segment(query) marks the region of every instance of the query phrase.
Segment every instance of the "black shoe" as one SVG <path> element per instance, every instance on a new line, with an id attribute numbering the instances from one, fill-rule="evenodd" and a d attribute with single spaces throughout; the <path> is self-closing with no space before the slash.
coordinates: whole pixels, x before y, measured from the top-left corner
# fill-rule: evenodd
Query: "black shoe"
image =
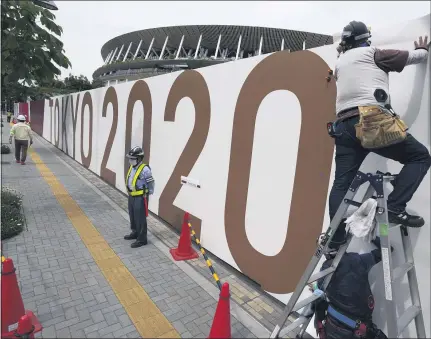
<path id="1" fill-rule="evenodd" d="M 400 224 L 404 226 L 411 227 L 422 227 L 425 223 L 423 218 L 419 216 L 414 216 L 407 213 L 406 211 L 399 213 L 388 211 L 388 218 L 390 223 L 396 224 Z"/>
<path id="2" fill-rule="evenodd" d="M 137 234 L 132 232 L 133 233 L 131 233 L 128 235 L 124 236 L 124 239 L 127 240 L 132 240 L 137 239 Z"/>
<path id="3" fill-rule="evenodd" d="M 131 244 L 131 248 L 137 248 L 142 246 L 147 245 L 147 241 L 135 241 L 135 242 Z"/>
<path id="4" fill-rule="evenodd" d="M 347 242 L 346 224 L 346 222 L 345 224 L 346 219 L 342 219 L 331 241 L 328 245 L 328 251 L 330 252 L 334 251 L 338 251 L 339 248 Z"/>

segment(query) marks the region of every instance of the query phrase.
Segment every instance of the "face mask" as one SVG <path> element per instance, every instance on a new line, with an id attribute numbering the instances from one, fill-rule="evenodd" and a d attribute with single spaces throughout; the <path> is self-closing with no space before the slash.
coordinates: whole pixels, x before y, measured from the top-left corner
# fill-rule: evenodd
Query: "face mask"
<path id="1" fill-rule="evenodd" d="M 138 162 L 137 159 L 129 159 L 129 164 L 132 166 L 136 166 Z"/>

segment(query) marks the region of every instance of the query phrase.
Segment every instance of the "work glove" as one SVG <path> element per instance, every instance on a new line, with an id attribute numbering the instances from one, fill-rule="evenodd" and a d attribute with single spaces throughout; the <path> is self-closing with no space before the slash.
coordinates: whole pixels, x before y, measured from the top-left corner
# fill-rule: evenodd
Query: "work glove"
<path id="1" fill-rule="evenodd" d="M 9 138 L 9 143 L 12 144 L 12 137 Z"/>
<path id="2" fill-rule="evenodd" d="M 418 40 L 414 42 L 415 48 L 415 50 L 420 49 L 426 49 L 424 50 L 429 51 L 429 46 L 430 44 L 428 42 L 428 36 L 425 36 L 425 37 L 423 40 L 421 35 Z"/>
<path id="3" fill-rule="evenodd" d="M 32 139 L 31 141 L 30 139 L 30 145 L 34 144 L 33 143 Z"/>

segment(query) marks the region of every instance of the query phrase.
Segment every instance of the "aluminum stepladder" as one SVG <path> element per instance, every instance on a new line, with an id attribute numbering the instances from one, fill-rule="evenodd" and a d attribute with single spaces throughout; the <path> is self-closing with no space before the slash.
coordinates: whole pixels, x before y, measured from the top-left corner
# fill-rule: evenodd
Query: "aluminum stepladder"
<path id="1" fill-rule="evenodd" d="M 341 245 L 330 267 L 317 273 L 313 274 L 323 254 L 327 253 L 329 244 L 350 205 L 359 207 L 362 203 L 353 200 L 362 184 L 367 184 L 368 186 L 363 198 L 363 202 L 372 196 L 377 200 L 376 219 L 380 235 L 384 284 L 385 290 L 385 306 L 387 317 L 388 338 L 397 338 L 410 323 L 415 320 L 417 338 L 426 338 L 425 328 L 419 295 L 419 291 L 414 262 L 412 246 L 408 231 L 405 226 L 389 224 L 387 209 L 387 190 L 384 183 L 393 181 L 395 176 L 379 172 L 366 174 L 358 171 L 334 217 L 297 285 L 284 310 L 282 315 L 269 338 L 277 338 L 281 335 L 285 335 L 296 329 L 301 328 L 297 337 L 302 338 L 313 316 L 312 303 L 323 296 L 323 294 L 315 293 L 302 301 L 298 302 L 300 296 L 307 285 L 324 278 L 322 290 L 326 290 L 331 278 L 348 247 L 353 236 L 348 234 L 346 243 Z M 396 306 L 392 291 L 395 283 L 401 280 L 407 274 L 412 304 L 401 316 L 397 318 Z M 389 236 L 389 229 L 400 228 L 405 260 L 405 263 L 392 270 L 392 263 Z M 300 316 L 289 325 L 283 328 L 289 317 L 302 309 Z"/>

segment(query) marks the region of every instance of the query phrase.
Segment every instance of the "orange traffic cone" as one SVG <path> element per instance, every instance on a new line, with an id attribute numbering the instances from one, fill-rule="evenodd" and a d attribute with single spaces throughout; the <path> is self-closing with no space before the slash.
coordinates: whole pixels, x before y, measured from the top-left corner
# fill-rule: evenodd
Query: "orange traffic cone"
<path id="1" fill-rule="evenodd" d="M 188 226 L 189 218 L 189 214 L 187 211 L 184 215 L 182 226 L 182 230 L 177 248 L 170 248 L 170 252 L 175 261 L 180 261 L 185 260 L 194 259 L 199 257 L 198 253 L 192 248 L 191 241 L 190 231 Z"/>
<path id="2" fill-rule="evenodd" d="M 11 259 L 2 259 L 2 268 L 1 275 L 2 279 L 1 298 L 1 308 L 2 312 L 1 319 L 1 338 L 16 338 L 20 330 L 23 333 L 35 333 L 41 331 L 42 327 L 33 312 L 29 311 L 25 311 L 22 297 L 20 292 L 16 275 L 16 270 Z M 29 320 L 31 326 L 28 325 Z"/>
<path id="3" fill-rule="evenodd" d="M 229 285 L 226 281 L 222 286 L 219 299 L 211 328 L 208 339 L 215 338 L 231 338 L 231 329 L 230 306 L 230 300 Z"/>

